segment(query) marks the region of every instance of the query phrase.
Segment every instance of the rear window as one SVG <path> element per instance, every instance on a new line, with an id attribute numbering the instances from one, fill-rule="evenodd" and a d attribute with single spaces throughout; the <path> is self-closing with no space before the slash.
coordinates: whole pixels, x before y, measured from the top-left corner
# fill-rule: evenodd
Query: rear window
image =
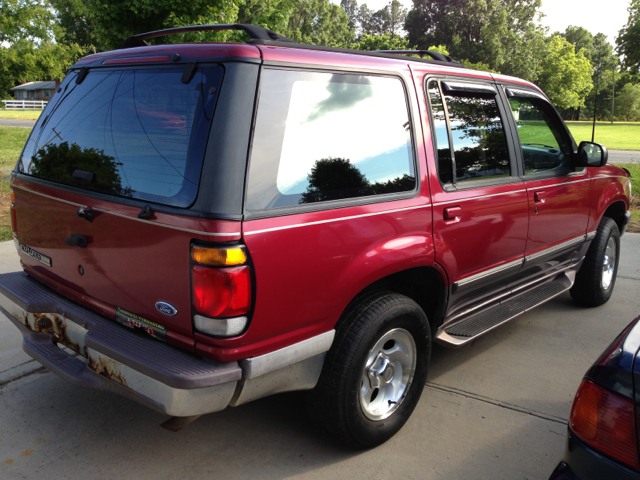
<path id="1" fill-rule="evenodd" d="M 409 116 L 405 91 L 399 78 L 389 77 L 280 70 L 264 70 L 251 158 L 248 187 L 247 210 L 254 211 L 336 200 L 413 191 L 416 185 Z"/>
<path id="2" fill-rule="evenodd" d="M 223 68 L 219 66 L 201 67 L 186 84 L 182 82 L 184 66 L 176 68 L 104 69 L 91 70 L 80 84 L 76 84 L 77 71 L 68 75 L 52 103 L 44 113 L 33 131 L 18 165 L 19 171 L 35 177 L 100 193 L 133 198 L 179 207 L 188 207 L 196 198 L 208 134 L 223 75 Z"/>

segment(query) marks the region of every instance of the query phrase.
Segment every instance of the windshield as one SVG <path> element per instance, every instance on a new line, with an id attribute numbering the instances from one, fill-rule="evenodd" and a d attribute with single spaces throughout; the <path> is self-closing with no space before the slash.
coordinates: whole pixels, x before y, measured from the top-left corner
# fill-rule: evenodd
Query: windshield
<path id="1" fill-rule="evenodd" d="M 80 84 L 76 84 L 77 71 L 70 73 L 34 128 L 18 165 L 19 172 L 39 178 L 96 192 L 183 207 L 189 206 L 196 198 L 209 128 L 223 75 L 223 67 L 213 66 L 199 69 L 188 83 L 182 83 L 184 68 L 156 68 L 91 70 Z"/>

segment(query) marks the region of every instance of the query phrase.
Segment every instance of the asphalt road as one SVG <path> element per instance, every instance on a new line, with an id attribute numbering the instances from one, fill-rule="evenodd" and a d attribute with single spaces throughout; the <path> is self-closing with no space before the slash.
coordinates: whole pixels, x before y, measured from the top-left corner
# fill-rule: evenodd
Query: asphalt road
<path id="1" fill-rule="evenodd" d="M 0 126 L 7 126 L 18 127 L 33 128 L 36 122 L 35 120 L 19 119 L 10 119 L 0 118 Z"/>
<path id="2" fill-rule="evenodd" d="M 346 451 L 316 430 L 307 422 L 299 394 L 282 394 L 203 417 L 176 434 L 158 427 L 166 417 L 115 395 L 78 388 L 45 371 L 21 351 L 21 336 L 5 317 L 0 317 L 0 460 L 0 479 L 30 478 L 226 479 L 270 479 L 385 478 L 525 480 L 546 479 L 562 456 L 571 401 L 584 373 L 609 343 L 640 311 L 640 233 L 623 236 L 620 271 L 612 300 L 604 306 L 593 310 L 575 306 L 567 293 L 459 350 L 435 347 L 429 381 L 414 414 L 400 433 L 382 446 L 366 452 Z M 7 272 L 20 268 L 12 242 L 0 243 L 0 272 Z"/>

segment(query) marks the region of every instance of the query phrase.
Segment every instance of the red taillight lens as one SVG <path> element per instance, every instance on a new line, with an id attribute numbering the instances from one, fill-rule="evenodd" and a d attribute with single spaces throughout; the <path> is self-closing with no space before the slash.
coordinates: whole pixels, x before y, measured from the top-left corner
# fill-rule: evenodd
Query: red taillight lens
<path id="1" fill-rule="evenodd" d="M 249 311 L 251 304 L 251 278 L 249 266 L 230 268 L 211 268 L 195 265 L 192 270 L 193 280 L 193 304 L 196 311 L 210 317 L 231 317 L 243 315 Z"/>
<path id="2" fill-rule="evenodd" d="M 639 469 L 635 430 L 634 413 L 634 402 L 601 388 L 588 380 L 584 380 L 581 385 L 575 397 L 570 416 L 570 426 L 574 433 L 584 442 L 595 449 L 637 470 Z"/>
<path id="3" fill-rule="evenodd" d="M 10 204 L 11 222 L 12 230 L 15 234 L 17 231 L 17 219 L 15 207 L 15 193 L 12 188 L 10 195 L 11 205 Z"/>

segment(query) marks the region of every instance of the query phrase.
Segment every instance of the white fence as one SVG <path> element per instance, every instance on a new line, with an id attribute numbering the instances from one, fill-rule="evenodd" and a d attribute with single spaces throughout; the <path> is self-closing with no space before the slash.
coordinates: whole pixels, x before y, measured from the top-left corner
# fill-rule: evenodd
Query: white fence
<path id="1" fill-rule="evenodd" d="M 42 100 L 2 100 L 7 110 L 43 110 L 49 101 Z"/>

